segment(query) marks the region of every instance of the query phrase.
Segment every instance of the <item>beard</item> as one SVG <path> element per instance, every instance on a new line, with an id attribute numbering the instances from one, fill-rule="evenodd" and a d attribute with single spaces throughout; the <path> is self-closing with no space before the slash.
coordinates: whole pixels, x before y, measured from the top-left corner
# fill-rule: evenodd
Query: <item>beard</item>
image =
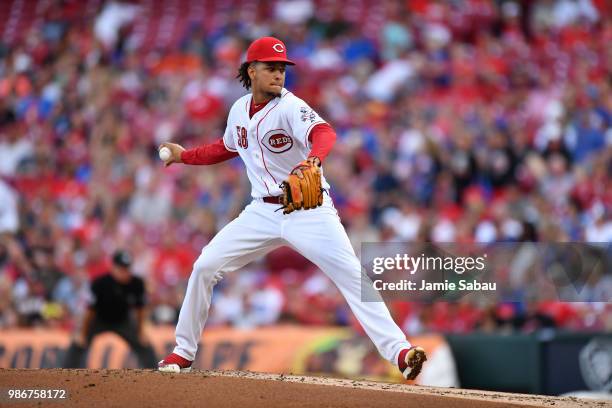
<path id="1" fill-rule="evenodd" d="M 278 93 L 270 91 L 266 91 L 265 94 L 272 99 L 276 98 L 281 96 L 281 93 Z"/>

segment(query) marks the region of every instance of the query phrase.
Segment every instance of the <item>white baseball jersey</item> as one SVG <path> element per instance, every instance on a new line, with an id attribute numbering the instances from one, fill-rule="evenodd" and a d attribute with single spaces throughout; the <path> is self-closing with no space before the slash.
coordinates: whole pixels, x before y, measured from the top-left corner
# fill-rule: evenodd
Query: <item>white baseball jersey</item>
<path id="1" fill-rule="evenodd" d="M 223 139 L 225 146 L 229 151 L 238 152 L 246 167 L 248 177 L 252 186 L 252 198 L 282 195 L 282 190 L 279 186 L 297 164 L 306 159 L 311 149 L 308 137 L 312 129 L 318 124 L 326 123 L 308 104 L 283 87 L 281 96 L 273 99 L 261 110 L 249 118 L 252 94 L 247 94 L 235 102 L 230 111 Z M 328 189 L 329 185 L 322 174 L 322 187 Z"/>

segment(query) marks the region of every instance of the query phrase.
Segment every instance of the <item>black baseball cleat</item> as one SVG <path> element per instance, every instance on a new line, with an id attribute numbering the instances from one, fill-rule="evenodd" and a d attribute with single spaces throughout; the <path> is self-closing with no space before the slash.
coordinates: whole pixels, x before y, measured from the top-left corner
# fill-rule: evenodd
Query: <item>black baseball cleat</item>
<path id="1" fill-rule="evenodd" d="M 407 349 L 403 349 L 398 356 L 398 367 L 403 376 L 408 380 L 414 380 L 418 376 L 421 371 L 423 363 L 427 360 L 427 357 L 424 348 L 417 346 L 413 346 Z"/>

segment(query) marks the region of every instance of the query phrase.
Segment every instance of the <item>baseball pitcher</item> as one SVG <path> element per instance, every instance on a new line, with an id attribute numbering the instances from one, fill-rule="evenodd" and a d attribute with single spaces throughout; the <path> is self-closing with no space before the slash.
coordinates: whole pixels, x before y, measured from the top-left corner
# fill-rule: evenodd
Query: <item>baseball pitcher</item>
<path id="1" fill-rule="evenodd" d="M 361 302 L 361 267 L 328 193 L 329 188 L 321 167 L 336 139 L 335 131 L 308 104 L 284 88 L 286 65 L 296 65 L 288 58 L 284 42 L 272 37 L 264 37 L 254 41 L 247 50 L 247 60 L 240 66 L 238 78 L 250 93 L 237 100 L 230 109 L 225 134 L 214 143 L 187 150 L 176 143 L 163 143 L 160 148 L 170 148 L 171 154 L 165 161 L 166 166 L 178 163 L 197 165 L 211 165 L 239 156 L 245 164 L 253 200 L 238 217 L 225 226 L 204 248 L 194 264 L 176 327 L 176 346 L 172 353 L 159 362 L 158 369 L 165 372 L 184 372 L 190 370 L 208 314 L 214 285 L 224 274 L 235 270 L 278 247 L 289 245 L 318 266 L 337 286 L 368 335 L 382 356 L 400 369 L 406 379 L 415 379 L 427 357 L 422 347 L 411 345 L 393 320 L 384 302 Z"/>

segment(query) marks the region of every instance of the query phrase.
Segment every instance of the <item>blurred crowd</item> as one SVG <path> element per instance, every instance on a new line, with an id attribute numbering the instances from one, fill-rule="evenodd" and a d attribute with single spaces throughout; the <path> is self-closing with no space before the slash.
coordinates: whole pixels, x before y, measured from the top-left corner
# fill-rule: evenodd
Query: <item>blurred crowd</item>
<path id="1" fill-rule="evenodd" d="M 135 29 L 149 2 L 101 3 L 96 8 L 81 8 L 78 0 L 36 2 L 40 17 L 32 27 L 0 42 L 0 328 L 39 325 L 73 327 L 88 298 L 88 282 L 109 270 L 109 256 L 116 248 L 124 248 L 135 254 L 134 273 L 146 279 L 151 317 L 155 323 L 174 323 L 193 263 L 202 248 L 249 200 L 250 190 L 243 166 L 239 159 L 209 167 L 162 166 L 156 148 L 164 140 L 190 147 L 211 142 L 223 134 L 228 107 L 246 92 L 235 78 L 246 47 L 253 38 L 271 33 L 287 43 L 289 55 L 298 64 L 288 70 L 286 87 L 305 100 L 333 126 L 339 136 L 324 168 L 331 194 L 357 252 L 362 241 L 498 242 L 497 241 L 612 242 L 612 13 L 606 0 L 452 1 L 369 1 L 348 2 L 376 9 L 379 17 L 362 25 L 342 2 L 296 0 L 260 2 L 237 1 L 233 7 L 215 9 L 217 24 L 185 24 L 178 42 L 163 47 L 139 42 Z M 285 248 L 225 277 L 216 288 L 209 325 L 234 325 L 243 328 L 286 321 L 322 325 L 356 325 L 350 310 L 332 283 L 308 261 Z M 408 333 L 531 330 L 548 326 L 571 330 L 612 330 L 611 290 L 592 291 L 600 295 L 575 304 L 536 300 L 483 306 L 466 303 L 390 304 L 394 317 Z M 611 287 L 610 271 L 599 276 L 592 287 Z M 240 3 L 249 3 L 249 13 L 241 11 Z"/>

